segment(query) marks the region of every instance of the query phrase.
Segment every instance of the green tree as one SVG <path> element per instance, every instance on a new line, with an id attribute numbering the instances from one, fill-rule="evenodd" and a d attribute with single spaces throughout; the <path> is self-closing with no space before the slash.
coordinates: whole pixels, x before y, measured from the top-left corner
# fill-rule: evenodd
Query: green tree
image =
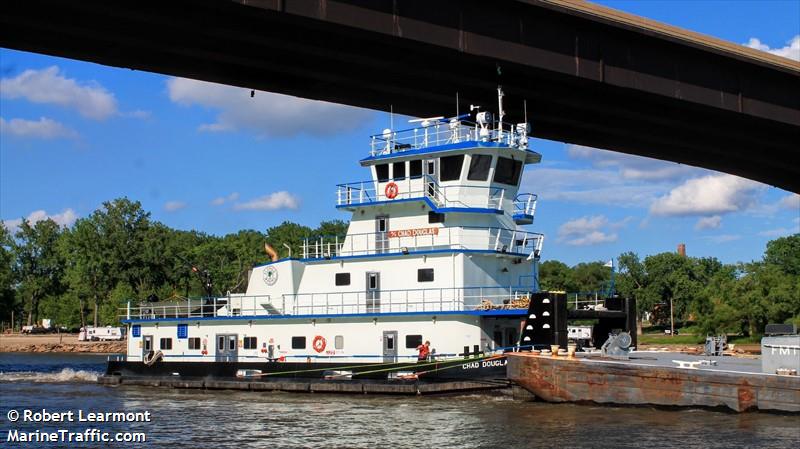
<path id="1" fill-rule="evenodd" d="M 670 324 L 670 314 L 674 315 L 675 321 L 679 322 L 687 318 L 689 307 L 700 287 L 693 275 L 692 262 L 690 258 L 674 253 L 661 253 L 646 257 L 644 263 L 648 282 L 642 293 L 642 298 L 645 305 L 653 305 L 654 319 L 658 324 Z"/>
<path id="2" fill-rule="evenodd" d="M 763 261 L 767 264 L 776 266 L 784 273 L 795 276 L 800 276 L 800 234 L 793 234 L 795 235 L 779 238 L 768 242 Z"/>
<path id="3" fill-rule="evenodd" d="M 63 264 L 56 247 L 61 231 L 58 224 L 50 219 L 39 221 L 32 225 L 27 220 L 23 220 L 12 244 L 13 251 L 15 255 L 17 276 L 19 280 L 18 291 L 25 300 L 27 315 L 27 325 L 38 323 L 40 301 L 47 296 L 60 294 L 62 290 L 61 280 Z"/>
<path id="4" fill-rule="evenodd" d="M 590 292 L 607 291 L 609 286 L 611 271 L 610 267 L 605 267 L 603 262 L 599 262 L 580 263 L 572 268 L 576 290 L 583 292 Z"/>
<path id="5" fill-rule="evenodd" d="M 572 269 L 565 264 L 556 260 L 549 260 L 542 263 L 539 268 L 539 280 L 541 289 L 547 291 L 563 291 L 570 292 L 575 291 L 575 283 L 572 277 Z"/>
<path id="6" fill-rule="evenodd" d="M 648 283 L 647 273 L 643 264 L 636 253 L 632 252 L 627 252 L 622 254 L 618 258 L 618 272 L 615 283 L 615 287 L 621 296 L 635 299 L 637 307 L 637 333 L 642 334 L 642 321 L 644 312 L 651 311 L 655 304 L 646 302 L 650 298 L 643 294 L 645 288 Z"/>
<path id="7" fill-rule="evenodd" d="M 278 253 L 281 258 L 288 257 L 290 252 L 284 246 L 284 244 L 289 245 L 292 257 L 302 257 L 302 242 L 306 239 L 312 236 L 312 230 L 308 227 L 286 221 L 281 224 L 267 229 L 266 234 L 267 241 Z"/>
<path id="8" fill-rule="evenodd" d="M 86 326 L 86 304 L 90 301 L 94 304 L 96 311 L 102 299 L 106 297 L 113 279 L 111 270 L 112 264 L 107 246 L 103 240 L 96 217 L 78 219 L 73 227 L 65 232 L 61 239 L 59 248 L 65 263 L 65 279 L 73 298 L 77 298 L 79 322 L 81 327 Z M 94 317 L 94 326 L 98 325 L 96 312 Z"/>
<path id="9" fill-rule="evenodd" d="M 0 223 L 0 321 L 11 320 L 12 310 L 17 313 L 20 311 L 16 302 L 16 294 L 15 257 L 14 257 L 12 237 L 10 233 L 2 223 Z"/>

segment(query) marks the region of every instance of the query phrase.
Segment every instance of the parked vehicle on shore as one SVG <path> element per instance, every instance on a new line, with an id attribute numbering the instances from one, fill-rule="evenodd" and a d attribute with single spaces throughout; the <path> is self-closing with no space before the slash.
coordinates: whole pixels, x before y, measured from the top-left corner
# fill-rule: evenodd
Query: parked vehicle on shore
<path id="1" fill-rule="evenodd" d="M 81 341 L 122 341 L 125 337 L 125 329 L 120 327 L 114 327 L 110 326 L 104 327 L 96 327 L 88 326 L 80 328 L 78 340 Z"/>

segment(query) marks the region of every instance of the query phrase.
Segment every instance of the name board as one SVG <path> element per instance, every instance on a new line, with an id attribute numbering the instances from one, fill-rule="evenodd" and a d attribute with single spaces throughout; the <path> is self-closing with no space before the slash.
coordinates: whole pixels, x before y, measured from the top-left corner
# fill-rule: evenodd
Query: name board
<path id="1" fill-rule="evenodd" d="M 430 228 L 421 228 L 401 230 L 388 231 L 388 238 L 412 237 L 417 236 L 438 235 L 440 229 L 436 227 L 432 227 Z"/>

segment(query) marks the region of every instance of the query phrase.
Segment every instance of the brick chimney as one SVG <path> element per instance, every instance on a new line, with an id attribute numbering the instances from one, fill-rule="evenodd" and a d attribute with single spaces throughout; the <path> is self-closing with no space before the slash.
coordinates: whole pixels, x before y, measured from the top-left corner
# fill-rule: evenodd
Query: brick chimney
<path id="1" fill-rule="evenodd" d="M 677 245 L 677 253 L 680 255 L 685 257 L 686 255 L 686 245 L 683 243 L 681 243 Z"/>

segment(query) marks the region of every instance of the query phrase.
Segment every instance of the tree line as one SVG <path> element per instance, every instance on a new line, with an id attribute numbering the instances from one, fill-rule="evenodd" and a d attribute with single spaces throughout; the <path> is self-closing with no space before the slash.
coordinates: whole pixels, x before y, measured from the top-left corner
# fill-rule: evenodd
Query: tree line
<path id="1" fill-rule="evenodd" d="M 731 333 L 753 336 L 761 334 L 767 323 L 794 323 L 800 326 L 800 233 L 768 241 L 762 260 L 746 263 L 724 264 L 714 257 L 689 257 L 670 252 L 649 255 L 642 260 L 635 252 L 625 252 L 618 257 L 615 290 L 619 295 L 636 298 L 640 324 L 645 314 L 649 315 L 651 324 L 669 326 L 671 310 L 678 325 L 695 324 L 699 332 L 710 334 Z M 609 291 L 611 271 L 603 262 L 582 263 L 571 267 L 557 261 L 545 261 L 540 268 L 540 284 L 543 290 L 561 290 L 569 292 L 583 292 L 586 297 L 596 290 Z"/>
<path id="2" fill-rule="evenodd" d="M 251 267 L 265 261 L 264 243 L 269 242 L 282 257 L 300 255 L 302 240 L 346 234 L 347 223 L 341 220 L 323 221 L 315 229 L 286 221 L 265 231 L 247 230 L 223 236 L 173 229 L 152 219 L 139 202 L 122 198 L 106 202 L 89 216 L 79 219 L 71 227 L 61 227 L 50 219 L 31 223 L 25 219 L 13 234 L 0 225 L 0 322 L 9 322 L 13 313 L 17 323 L 35 324 L 42 318 L 50 318 L 56 325 L 74 328 L 90 323 L 97 325 L 115 324 L 125 303 L 132 299 L 170 300 L 245 292 Z M 636 297 L 640 319 L 647 313 L 655 324 L 668 324 L 670 301 L 676 322 L 696 324 L 702 332 L 759 334 L 767 323 L 800 322 L 800 233 L 768 242 L 762 261 L 725 265 L 715 258 L 686 257 L 675 253 L 660 253 L 641 258 L 634 252 L 623 253 L 618 258 L 615 288 L 620 295 Z M 561 290 L 591 297 L 595 291 L 610 293 L 611 270 L 601 261 L 576 264 L 573 268 L 554 259 L 540 264 L 540 287 L 544 290 Z"/>
<path id="3" fill-rule="evenodd" d="M 263 243 L 270 242 L 283 258 L 290 253 L 284 245 L 290 246 L 293 256 L 300 253 L 302 239 L 346 234 L 347 224 L 339 220 L 322 222 L 316 229 L 287 222 L 262 232 L 247 230 L 219 237 L 196 231 L 176 230 L 151 219 L 150 213 L 144 210 L 139 202 L 122 198 L 106 202 L 89 216 L 77 220 L 71 227 L 61 227 L 50 219 L 30 223 L 24 219 L 13 235 L 0 224 L 0 322 L 10 322 L 13 313 L 17 324 L 34 324 L 47 317 L 60 326 L 75 328 L 89 323 L 96 326 L 118 323 L 118 316 L 128 300 L 145 298 L 164 300 L 242 293 L 246 290 L 249 273 L 253 266 L 267 260 Z"/>

